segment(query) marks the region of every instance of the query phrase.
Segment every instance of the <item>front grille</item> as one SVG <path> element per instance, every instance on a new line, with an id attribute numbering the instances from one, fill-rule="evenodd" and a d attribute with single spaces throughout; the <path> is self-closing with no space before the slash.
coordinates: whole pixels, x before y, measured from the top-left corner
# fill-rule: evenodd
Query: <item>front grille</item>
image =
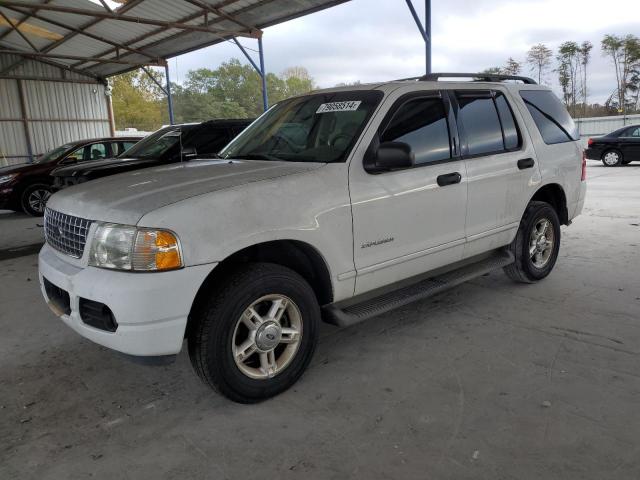
<path id="1" fill-rule="evenodd" d="M 61 213 L 47 208 L 45 212 L 44 221 L 44 226 L 45 238 L 48 244 L 59 251 L 76 258 L 81 258 L 83 254 L 89 229 L 93 221 Z"/>

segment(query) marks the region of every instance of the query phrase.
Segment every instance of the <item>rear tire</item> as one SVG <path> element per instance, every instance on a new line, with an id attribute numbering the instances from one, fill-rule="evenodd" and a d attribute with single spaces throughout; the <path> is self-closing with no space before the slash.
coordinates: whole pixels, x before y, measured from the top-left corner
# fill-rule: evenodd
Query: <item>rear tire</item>
<path id="1" fill-rule="evenodd" d="M 52 193 L 50 185 L 42 184 L 34 184 L 28 186 L 23 192 L 21 196 L 21 207 L 24 212 L 32 216 L 43 216 L 47 202 Z"/>
<path id="2" fill-rule="evenodd" d="M 204 382 L 231 400 L 242 403 L 255 403 L 277 395 L 292 386 L 300 377 L 308 366 L 317 344 L 320 318 L 320 310 L 315 294 L 307 282 L 295 272 L 280 265 L 265 263 L 251 263 L 240 267 L 222 280 L 208 298 L 201 301 L 193 309 L 188 336 L 188 346 L 191 362 L 196 372 Z"/>
<path id="3" fill-rule="evenodd" d="M 606 150 L 602 155 L 601 159 L 605 167 L 616 167 L 622 165 L 624 161 L 623 153 L 618 150 L 614 149 Z"/>
<path id="4" fill-rule="evenodd" d="M 534 283 L 546 277 L 552 270 L 556 262 L 560 245 L 560 223 L 557 213 L 553 207 L 546 202 L 532 201 L 528 206 L 522 218 L 516 237 L 508 248 L 515 257 L 514 263 L 504 268 L 504 270 L 508 277 L 517 282 L 524 283 Z"/>

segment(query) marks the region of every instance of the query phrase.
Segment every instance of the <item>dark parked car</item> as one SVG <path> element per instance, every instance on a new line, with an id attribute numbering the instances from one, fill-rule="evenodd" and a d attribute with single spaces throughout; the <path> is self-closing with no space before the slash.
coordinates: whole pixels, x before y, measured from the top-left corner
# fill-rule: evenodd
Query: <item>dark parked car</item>
<path id="1" fill-rule="evenodd" d="M 139 141 L 143 137 L 116 137 L 85 140 L 67 143 L 40 156 L 32 163 L 19 164 L 0 168 L 0 209 L 6 209 L 24 212 L 34 216 L 39 216 L 43 214 L 47 200 L 51 194 L 53 179 L 49 174 L 56 168 L 63 165 L 77 164 L 93 160 L 107 158 L 119 155 Z"/>
<path id="2" fill-rule="evenodd" d="M 627 126 L 601 137 L 591 138 L 588 141 L 588 147 L 586 151 L 586 155 L 587 159 L 596 160 L 601 160 L 605 166 L 611 167 L 625 165 L 633 161 L 640 161 L 640 125 Z"/>
<path id="3" fill-rule="evenodd" d="M 250 124 L 253 120 L 212 120 L 197 124 L 183 124 L 164 127 L 150 135 L 119 157 L 85 163 L 56 169 L 52 174 L 55 178 L 54 188 L 58 189 L 106 176 L 144 168 L 188 160 L 197 156 L 208 156 L 216 154 L 238 134 Z"/>

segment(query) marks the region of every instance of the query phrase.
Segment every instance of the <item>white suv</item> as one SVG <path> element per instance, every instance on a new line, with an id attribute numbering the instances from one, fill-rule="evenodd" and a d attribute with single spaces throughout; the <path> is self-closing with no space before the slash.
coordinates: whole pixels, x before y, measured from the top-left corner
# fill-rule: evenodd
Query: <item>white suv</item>
<path id="1" fill-rule="evenodd" d="M 321 319 L 343 327 L 425 297 L 500 267 L 514 280 L 533 283 L 547 276 L 555 265 L 560 244 L 560 225 L 568 225 L 582 209 L 586 188 L 583 157 L 573 121 L 553 92 L 527 78 L 468 74 L 441 74 L 380 84 L 324 90 L 289 99 L 272 107 L 222 151 L 219 159 L 198 160 L 117 175 L 67 189 L 52 196 L 45 217 L 46 243 L 39 255 L 40 282 L 46 300 L 67 325 L 94 342 L 131 355 L 152 357 L 178 354 L 186 337 L 192 365 L 204 381 L 236 402 L 254 402 L 282 392 L 300 377 L 314 353 Z M 470 76 L 473 81 L 441 81 L 442 77 Z"/>

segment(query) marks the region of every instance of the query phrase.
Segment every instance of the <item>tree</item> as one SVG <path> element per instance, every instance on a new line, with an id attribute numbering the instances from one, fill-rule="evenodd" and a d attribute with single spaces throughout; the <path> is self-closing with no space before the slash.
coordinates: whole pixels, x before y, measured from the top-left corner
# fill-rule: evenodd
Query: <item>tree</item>
<path id="1" fill-rule="evenodd" d="M 502 68 L 500 67 L 490 67 L 481 71 L 480 73 L 485 74 L 491 75 L 495 75 L 502 74 Z"/>
<path id="2" fill-rule="evenodd" d="M 112 102 L 114 113 L 114 118 L 117 130 L 132 127 L 145 131 L 155 130 L 164 123 L 168 123 L 168 115 L 166 107 L 166 101 L 163 91 L 141 70 L 136 70 L 124 74 L 112 77 L 110 81 L 113 88 L 112 93 Z M 162 85 L 164 80 L 164 75 L 157 72 L 151 72 Z"/>
<path id="3" fill-rule="evenodd" d="M 537 75 L 538 81 L 541 85 L 544 76 L 550 67 L 553 54 L 552 50 L 545 45 L 541 43 L 531 47 L 527 53 L 526 62 L 529 64 L 531 71 Z"/>
<path id="4" fill-rule="evenodd" d="M 583 117 L 587 116 L 586 115 L 586 111 L 588 100 L 587 77 L 587 67 L 590 60 L 590 53 L 593 47 L 592 43 L 588 41 L 583 41 L 580 47 L 579 52 L 580 62 L 582 69 L 582 89 L 583 111 Z"/>
<path id="5" fill-rule="evenodd" d="M 508 75 L 519 75 L 521 71 L 522 66 L 521 63 L 515 60 L 511 57 L 509 57 L 507 61 L 505 66 L 502 69 L 502 73 Z"/>
<path id="6" fill-rule="evenodd" d="M 172 83 L 172 89 L 175 119 L 177 123 L 196 122 L 219 118 L 251 118 L 259 116 L 263 112 L 261 78 L 252 66 L 240 63 L 238 59 L 232 59 L 213 70 L 204 68 L 189 71 L 183 83 L 179 84 Z M 133 127 L 145 130 L 153 130 L 168 122 L 168 117 L 165 93 L 141 70 L 113 77 L 114 95 L 114 111 L 118 128 Z M 268 96 L 271 103 L 275 103 L 289 97 L 309 92 L 315 88 L 312 78 L 304 67 L 293 67 L 286 70 L 279 76 L 268 72 L 266 79 Z M 164 84 L 164 76 L 152 70 L 152 74 L 160 84 Z"/>
<path id="7" fill-rule="evenodd" d="M 623 37 L 606 34 L 601 42 L 601 46 L 603 55 L 608 56 L 613 63 L 616 79 L 616 88 L 607 103 L 614 103 L 620 112 L 626 115 L 628 109 L 637 108 L 637 92 L 640 87 L 640 38 L 630 34 Z M 633 105 L 632 101 L 627 94 L 636 92 L 636 105 Z"/>
<path id="8" fill-rule="evenodd" d="M 568 41 L 561 44 L 558 49 L 557 60 L 559 65 L 558 69 L 559 81 L 562 88 L 565 104 L 570 111 L 572 115 L 576 115 L 577 94 L 579 87 L 578 83 L 581 76 L 580 70 L 581 60 L 581 50 L 579 45 L 573 41 Z"/>

